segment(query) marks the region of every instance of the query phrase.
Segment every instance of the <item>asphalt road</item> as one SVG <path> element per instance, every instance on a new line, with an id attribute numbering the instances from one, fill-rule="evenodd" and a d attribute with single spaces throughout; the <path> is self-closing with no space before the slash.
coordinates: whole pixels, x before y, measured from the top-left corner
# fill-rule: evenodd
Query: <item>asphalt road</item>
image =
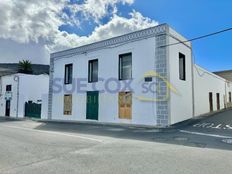
<path id="1" fill-rule="evenodd" d="M 232 132 L 227 125 L 231 124 L 232 111 L 227 111 L 205 118 L 196 119 L 176 125 L 168 129 L 156 129 L 140 128 L 117 126 L 111 126 L 80 124 L 52 123 L 35 122 L 27 120 L 23 121 L 16 121 L 0 119 L 0 173 L 21 174 L 21 173 L 30 174 L 52 173 L 63 174 L 75 173 L 86 174 L 102 174 L 139 173 L 152 174 L 156 173 L 163 174 L 191 174 L 195 173 L 204 174 L 217 174 L 219 173 L 230 174 L 232 170 L 232 145 L 223 142 L 224 139 L 230 139 Z"/>

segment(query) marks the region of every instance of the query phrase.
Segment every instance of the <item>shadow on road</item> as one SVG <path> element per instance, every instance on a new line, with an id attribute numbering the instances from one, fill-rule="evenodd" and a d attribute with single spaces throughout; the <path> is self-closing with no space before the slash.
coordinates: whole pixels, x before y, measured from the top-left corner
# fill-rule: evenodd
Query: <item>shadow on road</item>
<path id="1" fill-rule="evenodd" d="M 14 122 L 24 121 L 24 119 L 15 119 L 13 118 L 0 116 L 0 123 L 5 122 L 11 122 L 16 121 Z"/>
<path id="2" fill-rule="evenodd" d="M 96 136 L 102 136 L 114 138 L 146 141 L 180 145 L 187 146 L 203 148 L 212 148 L 221 149 L 232 150 L 232 110 L 227 110 L 220 113 L 216 113 L 206 117 L 200 117 L 188 120 L 181 123 L 176 124 L 168 128 L 155 128 L 137 127 L 131 126 L 109 125 L 96 123 L 76 123 L 54 122 L 48 122 L 42 121 L 42 124 L 41 124 L 35 128 L 36 130 L 51 131 L 71 133 L 76 134 L 74 133 Z M 19 121 L 23 120 L 17 120 L 6 118 L 0 118 L 0 122 Z M 231 129 L 229 129 L 228 125 L 231 125 Z"/>
<path id="3" fill-rule="evenodd" d="M 228 143 L 225 143 L 230 135 L 232 140 L 232 130 L 219 129 L 202 127 L 193 127 L 196 125 L 200 125 L 206 123 L 212 124 L 216 126 L 223 123 L 227 124 L 232 123 L 232 111 L 228 110 L 221 113 L 217 113 L 207 117 L 200 117 L 183 122 L 172 126 L 168 128 L 149 128 L 128 126 L 108 125 L 81 123 L 63 123 L 51 122 L 47 123 L 45 122 L 36 128 L 40 130 L 53 131 L 84 134 L 88 135 L 101 136 L 124 139 L 128 139 L 146 141 L 165 143 L 195 147 L 204 148 L 212 148 L 221 149 L 232 150 L 232 144 Z"/>

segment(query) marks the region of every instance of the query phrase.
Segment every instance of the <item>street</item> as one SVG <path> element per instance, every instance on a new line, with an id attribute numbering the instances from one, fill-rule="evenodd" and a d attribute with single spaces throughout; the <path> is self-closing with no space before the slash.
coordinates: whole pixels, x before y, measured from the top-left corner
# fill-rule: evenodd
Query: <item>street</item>
<path id="1" fill-rule="evenodd" d="M 232 145 L 226 142 L 232 138 L 232 130 L 230 129 L 232 112 L 231 110 L 215 114 L 209 117 L 194 119 L 174 126 L 166 129 L 144 128 L 92 124 L 64 123 L 55 123 L 39 122 L 28 120 L 19 121 L 0 118 L 0 174 L 8 174 L 6 173 L 14 174 L 23 173 L 27 174 L 54 173 L 60 174 L 69 173 L 93 174 L 111 173 L 115 174 L 122 173 L 140 173 L 152 174 L 156 173 L 163 174 L 189 174 L 198 173 L 206 174 L 231 173 L 232 167 Z"/>

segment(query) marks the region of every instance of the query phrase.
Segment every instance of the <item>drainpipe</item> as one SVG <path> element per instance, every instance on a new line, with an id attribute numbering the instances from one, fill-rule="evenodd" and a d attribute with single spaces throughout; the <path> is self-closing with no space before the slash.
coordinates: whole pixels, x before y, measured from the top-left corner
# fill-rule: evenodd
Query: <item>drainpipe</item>
<path id="1" fill-rule="evenodd" d="M 17 100 L 16 113 L 16 118 L 18 118 L 19 102 L 19 76 L 17 75 L 14 76 L 14 81 L 18 82 L 17 83 Z"/>

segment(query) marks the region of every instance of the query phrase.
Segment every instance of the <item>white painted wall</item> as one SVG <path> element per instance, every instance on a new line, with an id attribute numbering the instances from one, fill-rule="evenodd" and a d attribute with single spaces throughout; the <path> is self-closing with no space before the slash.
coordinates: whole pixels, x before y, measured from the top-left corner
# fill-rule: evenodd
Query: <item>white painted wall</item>
<path id="1" fill-rule="evenodd" d="M 45 120 L 48 119 L 48 94 L 42 94 L 42 99 L 41 114 L 41 119 Z"/>
<path id="2" fill-rule="evenodd" d="M 228 81 L 226 83 L 226 107 L 228 108 L 232 108 L 232 103 L 229 98 L 229 94 L 230 92 L 232 96 L 232 82 Z"/>
<path id="3" fill-rule="evenodd" d="M 39 101 L 37 100 L 42 100 L 42 95 L 48 94 L 49 80 L 49 76 L 47 75 L 32 75 L 22 74 L 18 73 L 13 75 L 5 76 L 2 77 L 2 94 L 3 94 L 0 99 L 0 115 L 3 116 L 5 115 L 5 95 L 6 85 L 12 85 L 12 94 L 11 107 L 11 111 L 10 116 L 12 117 L 16 117 L 17 109 L 17 91 L 18 81 L 16 80 L 16 76 L 19 77 L 19 92 L 18 113 L 18 117 L 22 118 L 23 117 L 24 117 L 24 103 L 30 100 L 36 103 Z"/>
<path id="4" fill-rule="evenodd" d="M 227 102 L 229 102 L 229 94 L 227 93 L 231 92 L 232 94 L 232 82 L 228 81 L 226 82 L 226 86 L 227 96 L 228 94 L 227 98 Z"/>
<path id="5" fill-rule="evenodd" d="M 209 92 L 212 92 L 213 94 L 213 108 L 215 112 L 217 109 L 216 93 L 220 93 L 220 109 L 224 109 L 224 100 L 226 83 L 225 79 L 222 78 L 214 74 L 209 72 L 201 67 L 197 65 L 195 65 L 194 68 L 194 82 L 195 102 L 195 115 L 197 116 L 210 112 L 209 99 Z"/>
<path id="6" fill-rule="evenodd" d="M 123 120 L 118 118 L 118 93 L 114 94 L 104 93 L 100 94 L 99 103 L 99 121 L 103 122 L 124 123 L 155 125 L 156 123 L 156 116 L 155 103 L 149 102 L 142 102 L 134 97 L 143 95 L 140 81 L 142 78 L 144 73 L 154 69 L 155 49 L 155 38 L 146 39 L 129 43 L 124 45 L 112 48 L 104 49 L 68 58 L 59 59 L 54 62 L 54 78 L 64 78 L 64 70 L 65 64 L 73 63 L 73 78 L 88 78 L 88 61 L 92 59 L 98 59 L 99 68 L 99 77 L 106 79 L 113 78 L 111 77 L 118 79 L 118 72 L 119 56 L 120 54 L 132 52 L 132 75 L 134 79 L 133 83 L 134 91 L 133 97 L 132 116 L 132 120 Z M 52 112 L 52 119 L 67 120 L 86 120 L 86 94 L 85 92 L 81 94 L 79 93 L 73 92 L 73 111 L 71 116 L 63 115 L 63 97 L 65 93 L 62 91 L 61 93 L 53 95 Z M 88 84 L 86 90 L 92 90 L 91 85 L 93 84 Z M 99 81 L 95 84 L 100 87 L 103 83 Z M 151 97 L 155 97 L 150 93 L 144 96 Z"/>
<path id="7" fill-rule="evenodd" d="M 192 61 L 191 48 L 191 44 L 187 43 L 186 44 L 188 45 L 181 44 L 175 45 L 168 47 L 169 73 L 169 78 L 170 82 L 175 88 L 178 92 L 177 94 L 171 91 L 170 96 L 170 123 L 172 124 L 191 118 L 193 115 L 193 111 L 192 104 L 193 106 L 192 94 Z M 179 53 L 181 53 L 185 55 L 186 63 L 186 80 L 184 81 L 179 79 Z M 177 42 L 186 40 L 186 39 L 172 29 L 170 28 L 169 30 L 170 34 L 168 38 L 169 44 L 177 43 Z"/>
<path id="8" fill-rule="evenodd" d="M 24 115 L 24 103 L 28 101 L 32 101 L 36 103 L 38 103 L 38 100 L 42 100 L 42 95 L 44 95 L 48 94 L 49 80 L 49 76 L 45 74 L 39 75 L 27 75 L 21 74 L 20 77 L 20 88 L 19 86 L 20 96 L 19 115 Z"/>
<path id="9" fill-rule="evenodd" d="M 6 85 L 12 85 L 12 96 L 11 105 L 10 114 L 12 117 L 16 117 L 17 105 L 17 83 L 14 79 L 14 76 L 12 75 L 7 75 L 9 76 L 5 76 L 1 77 L 1 84 L 0 84 L 2 87 L 2 95 L 0 97 L 0 116 L 5 116 L 5 108 L 6 102 L 5 97 L 6 89 Z"/>
<path id="10" fill-rule="evenodd" d="M 132 75 L 134 79 L 133 84 L 134 94 L 133 92 L 132 111 L 132 120 L 123 120 L 118 118 L 118 93 L 114 94 L 104 93 L 99 96 L 99 122 L 122 123 L 140 124 L 149 125 L 156 125 L 156 102 L 143 102 L 137 99 L 136 96 L 144 96 L 148 98 L 157 98 L 154 94 L 150 93 L 146 94 L 142 93 L 141 81 L 143 74 L 155 68 L 155 37 L 152 38 L 145 39 L 96 51 L 75 55 L 71 57 L 67 55 L 63 58 L 58 59 L 54 61 L 54 79 L 64 79 L 64 70 L 65 64 L 73 64 L 73 78 L 85 78 L 87 81 L 88 75 L 88 61 L 94 59 L 98 59 L 99 77 L 106 79 L 113 78 L 118 79 L 118 69 L 119 55 L 122 54 L 132 52 Z M 169 124 L 173 124 L 194 117 L 193 104 L 195 105 L 195 116 L 209 112 L 209 92 L 214 92 L 214 108 L 216 111 L 216 93 L 220 93 L 221 109 L 224 108 L 224 94 L 226 98 L 225 90 L 232 90 L 232 84 L 226 86 L 225 80 L 199 67 L 192 64 L 191 44 L 189 43 L 170 46 L 167 49 L 168 75 L 168 79 L 173 87 L 177 90 L 177 93 L 170 92 L 169 107 Z M 73 120 L 86 121 L 86 91 L 92 91 L 91 85 L 86 82 L 82 82 L 87 85 L 82 88 L 82 93 L 77 93 L 76 91 L 68 92 L 61 91 L 53 94 L 52 103 L 52 120 Z M 179 53 L 186 55 L 186 81 L 179 80 Z M 63 98 L 65 94 L 71 94 L 73 95 L 72 108 L 72 115 L 63 115 L 64 100 Z M 176 43 L 180 41 L 185 41 L 186 39 L 169 27 L 168 44 Z M 71 85 L 66 85 L 67 89 L 77 88 L 75 82 Z M 95 84 L 98 88 L 102 89 L 103 83 L 100 81 Z M 195 102 L 193 103 L 193 80 L 194 82 L 194 86 Z M 63 82 L 59 83 L 63 86 Z"/>

